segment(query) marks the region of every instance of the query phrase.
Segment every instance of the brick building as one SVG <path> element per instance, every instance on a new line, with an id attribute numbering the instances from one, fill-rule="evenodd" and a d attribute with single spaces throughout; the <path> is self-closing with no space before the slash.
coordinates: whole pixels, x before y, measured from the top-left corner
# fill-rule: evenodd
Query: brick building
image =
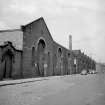
<path id="1" fill-rule="evenodd" d="M 43 18 L 40 18 L 32 22 L 21 27 L 21 29 L 9 30 L 0 31 L 0 79 L 10 79 L 23 78 L 38 77 L 42 76 L 61 75 L 67 75 L 75 73 L 79 73 L 81 68 L 82 62 L 80 59 L 84 60 L 88 58 L 84 57 L 86 58 L 80 57 L 84 54 L 81 54 L 80 50 L 76 55 L 75 51 L 72 51 L 72 40 L 70 36 L 70 49 L 67 49 L 54 41 L 51 35 Z M 75 63 L 78 61 L 78 65 L 77 67 Z M 81 65 L 80 66 L 79 61 L 81 61 Z M 74 58 L 76 60 L 74 63 Z M 75 65 L 76 66 L 76 70 L 75 67 Z"/>
<path id="2" fill-rule="evenodd" d="M 96 70 L 96 62 L 91 58 L 82 52 L 80 51 L 82 50 L 73 50 L 73 54 L 74 64 L 74 73 L 77 73 L 78 74 L 79 72 L 80 74 L 83 69 L 87 70 L 88 73 L 90 69 L 91 70 Z"/>

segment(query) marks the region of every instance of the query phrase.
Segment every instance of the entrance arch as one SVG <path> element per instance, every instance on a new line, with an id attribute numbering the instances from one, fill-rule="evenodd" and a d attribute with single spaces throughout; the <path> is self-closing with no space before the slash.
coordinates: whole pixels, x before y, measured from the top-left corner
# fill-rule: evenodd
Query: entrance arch
<path id="1" fill-rule="evenodd" d="M 37 64 L 38 68 L 37 73 L 38 76 L 44 76 L 44 68 L 45 54 L 46 44 L 44 40 L 42 39 L 40 39 L 37 46 Z"/>
<path id="2" fill-rule="evenodd" d="M 13 56 L 13 52 L 12 54 L 11 50 L 7 49 L 4 53 L 2 57 L 3 69 L 3 78 L 11 78 L 12 76 L 12 66 Z"/>

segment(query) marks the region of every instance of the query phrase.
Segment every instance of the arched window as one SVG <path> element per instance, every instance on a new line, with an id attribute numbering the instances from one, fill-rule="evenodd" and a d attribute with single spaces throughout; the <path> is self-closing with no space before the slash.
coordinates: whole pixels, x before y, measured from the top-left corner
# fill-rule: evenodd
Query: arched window
<path id="1" fill-rule="evenodd" d="M 32 67 L 34 65 L 35 59 L 35 47 L 32 47 Z"/>
<path id="2" fill-rule="evenodd" d="M 58 57 L 61 57 L 62 53 L 62 49 L 60 47 L 58 50 Z"/>
<path id="3" fill-rule="evenodd" d="M 44 52 L 44 50 L 46 46 L 45 41 L 42 39 L 40 39 L 38 44 L 38 48 L 37 49 L 39 53 Z"/>
<path id="4" fill-rule="evenodd" d="M 68 58 L 70 58 L 70 53 L 68 53 Z"/>

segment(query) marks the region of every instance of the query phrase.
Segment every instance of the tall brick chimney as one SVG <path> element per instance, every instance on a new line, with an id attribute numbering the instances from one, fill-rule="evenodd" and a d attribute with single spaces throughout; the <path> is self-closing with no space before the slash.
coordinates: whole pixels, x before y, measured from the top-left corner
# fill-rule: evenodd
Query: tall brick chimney
<path id="1" fill-rule="evenodd" d="M 69 50 L 72 50 L 72 37 L 73 36 L 69 35 Z"/>

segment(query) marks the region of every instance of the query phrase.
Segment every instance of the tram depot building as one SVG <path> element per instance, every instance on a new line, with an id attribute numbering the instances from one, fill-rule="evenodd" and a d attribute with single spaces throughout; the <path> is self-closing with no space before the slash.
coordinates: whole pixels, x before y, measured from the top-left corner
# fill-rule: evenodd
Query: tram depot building
<path id="1" fill-rule="evenodd" d="M 72 50 L 72 40 L 70 36 L 70 40 L 69 42 L 70 46 L 70 49 L 68 49 L 55 42 L 52 37 L 45 22 L 43 18 L 42 17 L 26 25 L 22 26 L 21 25 L 21 29 L 5 30 L 1 30 L 0 33 L 0 80 L 7 79 L 15 79 L 24 78 L 41 77 L 46 76 L 65 75 L 69 75 L 79 73 L 84 69 L 88 70 L 91 69 L 95 69 L 95 61 L 83 53 L 79 50 Z"/>

